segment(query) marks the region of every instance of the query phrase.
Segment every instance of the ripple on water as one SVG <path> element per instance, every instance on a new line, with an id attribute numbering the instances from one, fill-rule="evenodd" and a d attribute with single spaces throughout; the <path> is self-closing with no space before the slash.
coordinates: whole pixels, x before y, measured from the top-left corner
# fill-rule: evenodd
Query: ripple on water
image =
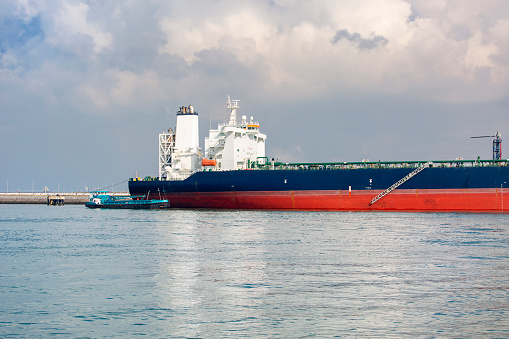
<path id="1" fill-rule="evenodd" d="M 47 336 L 54 335 L 99 337 L 143 335 L 154 337 L 277 337 L 334 336 L 509 337 L 509 297 L 509 216 L 453 213 L 373 213 L 226 211 L 124 211 L 90 210 L 80 206 L 49 207 L 33 205 L 0 205 L 0 259 L 2 263 L 0 274 L 0 336 Z"/>

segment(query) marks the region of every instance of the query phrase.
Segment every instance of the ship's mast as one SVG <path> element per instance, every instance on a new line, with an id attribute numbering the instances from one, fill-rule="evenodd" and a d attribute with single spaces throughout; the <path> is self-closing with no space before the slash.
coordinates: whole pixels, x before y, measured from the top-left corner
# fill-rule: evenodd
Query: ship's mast
<path id="1" fill-rule="evenodd" d="M 229 125 L 236 125 L 236 111 L 239 106 L 238 107 L 238 102 L 240 102 L 240 100 L 231 100 L 229 94 L 227 94 L 227 109 L 231 110 Z"/>

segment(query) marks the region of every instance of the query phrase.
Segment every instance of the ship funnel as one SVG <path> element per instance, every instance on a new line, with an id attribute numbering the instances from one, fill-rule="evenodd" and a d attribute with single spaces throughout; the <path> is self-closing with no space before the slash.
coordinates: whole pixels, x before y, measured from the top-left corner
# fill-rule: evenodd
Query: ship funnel
<path id="1" fill-rule="evenodd" d="M 190 104 L 189 107 L 182 106 L 177 113 L 176 130 L 176 141 L 175 148 L 176 148 L 182 151 L 186 149 L 197 149 L 199 146 L 199 132 L 198 117 L 198 113 L 194 111 L 194 107 Z"/>
<path id="2" fill-rule="evenodd" d="M 195 171 L 200 167 L 199 158 L 201 152 L 199 145 L 199 133 L 198 114 L 190 104 L 188 107 L 182 106 L 177 113 L 174 154 L 172 157 L 172 167 L 174 170 L 187 171 L 190 173 Z"/>

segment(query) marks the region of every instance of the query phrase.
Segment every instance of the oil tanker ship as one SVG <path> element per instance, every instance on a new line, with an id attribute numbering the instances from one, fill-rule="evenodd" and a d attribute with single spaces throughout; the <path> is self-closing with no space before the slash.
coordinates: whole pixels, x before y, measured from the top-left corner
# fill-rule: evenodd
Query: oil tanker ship
<path id="1" fill-rule="evenodd" d="M 193 106 L 180 107 L 177 116 L 175 132 L 171 129 L 159 135 L 159 177 L 131 178 L 128 183 L 130 195 L 169 200 L 170 208 L 252 209 L 271 210 L 401 211 L 416 211 L 507 212 L 509 208 L 509 191 L 506 187 L 509 180 L 508 159 L 502 159 L 500 132 L 493 136 L 493 160 L 465 160 L 460 158 L 446 161 L 428 161 L 312 163 L 284 163 L 271 160 L 265 155 L 266 134 L 261 133 L 259 123 L 244 116 L 237 122 L 238 100 L 231 100 L 228 94 L 227 107 L 230 113 L 229 122 L 218 125 L 218 129 L 210 129 L 205 141 L 205 152 L 199 147 L 198 115 Z"/>

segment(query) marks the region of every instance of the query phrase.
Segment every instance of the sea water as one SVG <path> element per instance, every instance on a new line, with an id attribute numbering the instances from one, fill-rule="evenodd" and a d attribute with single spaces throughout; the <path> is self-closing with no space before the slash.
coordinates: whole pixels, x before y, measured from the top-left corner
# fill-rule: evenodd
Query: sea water
<path id="1" fill-rule="evenodd" d="M 318 337 L 509 337 L 509 215 L 493 214 L 421 213 L 282 212 L 274 211 L 144 210 L 93 210 L 80 206 L 0 205 L 0 337 L 130 337 L 140 335 L 159 338 Z"/>

